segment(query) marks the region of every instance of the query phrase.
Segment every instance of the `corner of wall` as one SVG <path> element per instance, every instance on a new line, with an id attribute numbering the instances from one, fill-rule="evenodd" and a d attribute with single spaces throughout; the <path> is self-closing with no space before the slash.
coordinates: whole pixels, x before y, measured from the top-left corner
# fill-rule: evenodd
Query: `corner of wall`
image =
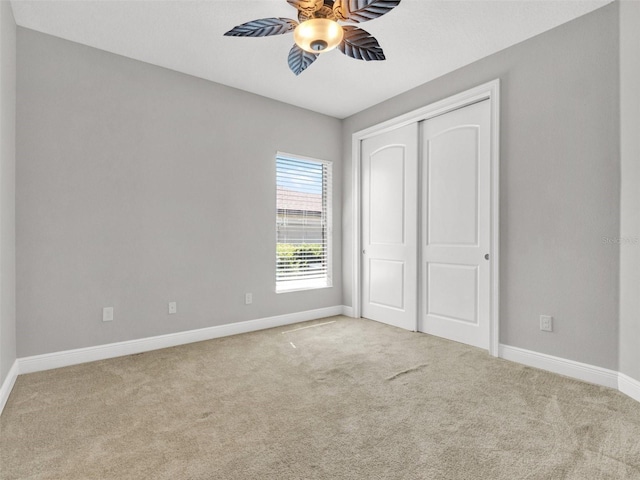
<path id="1" fill-rule="evenodd" d="M 620 124 L 620 154 L 621 176 L 620 215 L 620 269 L 619 328 L 619 370 L 625 379 L 624 385 L 630 385 L 635 381 L 634 391 L 640 392 L 640 350 L 636 347 L 640 336 L 640 298 L 636 292 L 640 281 L 640 192 L 637 187 L 640 182 L 640 138 L 637 133 L 640 129 L 640 92 L 638 88 L 640 81 L 640 32 L 637 27 L 640 23 L 640 3 L 630 0 L 618 1 L 619 12 Z"/>
<path id="2" fill-rule="evenodd" d="M 0 386 L 10 377 L 10 371 L 15 363 L 16 355 L 15 280 L 15 137 L 16 117 L 15 113 L 16 95 L 16 27 L 10 2 L 2 1 L 0 5 Z"/>

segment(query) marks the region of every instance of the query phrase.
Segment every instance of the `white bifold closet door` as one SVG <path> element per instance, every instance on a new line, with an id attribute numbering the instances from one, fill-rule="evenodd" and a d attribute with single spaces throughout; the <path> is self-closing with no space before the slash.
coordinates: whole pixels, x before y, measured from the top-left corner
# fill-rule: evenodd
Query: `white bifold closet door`
<path id="1" fill-rule="evenodd" d="M 420 331 L 487 349 L 490 344 L 490 229 L 491 223 L 490 102 L 486 100 L 433 118 L 366 139 L 362 143 L 362 230 L 363 246 L 362 269 L 362 316 L 412 330 Z"/>

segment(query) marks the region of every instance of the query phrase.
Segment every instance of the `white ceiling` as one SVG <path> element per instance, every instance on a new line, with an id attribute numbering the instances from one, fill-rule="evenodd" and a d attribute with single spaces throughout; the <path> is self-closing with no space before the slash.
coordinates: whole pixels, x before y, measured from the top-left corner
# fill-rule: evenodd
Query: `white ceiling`
<path id="1" fill-rule="evenodd" d="M 223 33 L 238 24 L 263 17 L 281 17 L 296 18 L 296 10 L 283 0 L 125 0 L 71 1 L 49 0 L 12 0 L 13 11 L 18 25 L 142 61 L 217 82 L 336 117 L 343 118 L 484 57 L 608 4 L 613 0 L 402 0 L 399 6 L 385 16 L 360 25 L 378 39 L 388 60 L 381 62 L 365 62 L 348 58 L 337 50 L 324 54 L 298 77 L 289 71 L 286 58 L 293 41 L 291 34 L 262 38 L 223 37 Z"/>

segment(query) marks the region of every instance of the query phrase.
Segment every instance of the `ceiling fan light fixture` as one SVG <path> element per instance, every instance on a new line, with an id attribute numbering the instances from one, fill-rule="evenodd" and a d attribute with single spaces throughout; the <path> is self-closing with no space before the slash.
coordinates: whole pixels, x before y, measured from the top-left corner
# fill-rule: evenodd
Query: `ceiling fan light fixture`
<path id="1" fill-rule="evenodd" d="M 335 48 L 342 42 L 344 35 L 344 29 L 335 21 L 330 19 L 320 18 L 314 18 L 301 23 L 294 29 L 294 39 L 296 44 L 302 49 L 308 52 L 316 54 L 326 52 Z"/>
<path id="2" fill-rule="evenodd" d="M 293 32 L 295 43 L 289 52 L 288 59 L 289 68 L 297 76 L 319 58 L 319 54 L 338 48 L 344 55 L 358 60 L 371 61 L 385 60 L 385 55 L 376 38 L 366 31 L 355 25 L 340 25 L 337 21 L 359 23 L 374 19 L 386 14 L 398 5 L 402 0 L 285 0 L 298 10 L 298 21 L 289 18 L 277 17 L 262 18 L 238 25 L 225 33 L 224 36 L 241 37 L 262 37 L 286 34 Z"/>

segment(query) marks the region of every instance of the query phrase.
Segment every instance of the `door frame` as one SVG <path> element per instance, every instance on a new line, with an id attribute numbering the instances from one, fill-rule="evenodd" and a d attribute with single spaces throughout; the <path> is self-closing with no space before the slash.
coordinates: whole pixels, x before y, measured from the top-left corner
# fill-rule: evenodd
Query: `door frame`
<path id="1" fill-rule="evenodd" d="M 500 80 L 497 79 L 365 129 L 354 133 L 352 137 L 353 224 L 354 230 L 352 249 L 353 259 L 353 271 L 351 280 L 353 296 L 353 316 L 357 318 L 361 317 L 362 281 L 361 275 L 362 227 L 361 211 L 362 205 L 361 172 L 361 142 L 367 138 L 413 123 L 423 121 L 484 100 L 489 100 L 491 109 L 491 150 L 490 157 L 491 173 L 490 280 L 490 342 L 489 353 L 495 357 L 499 355 L 499 192 L 499 173 Z M 418 330 L 419 315 L 418 314 L 414 331 Z"/>

